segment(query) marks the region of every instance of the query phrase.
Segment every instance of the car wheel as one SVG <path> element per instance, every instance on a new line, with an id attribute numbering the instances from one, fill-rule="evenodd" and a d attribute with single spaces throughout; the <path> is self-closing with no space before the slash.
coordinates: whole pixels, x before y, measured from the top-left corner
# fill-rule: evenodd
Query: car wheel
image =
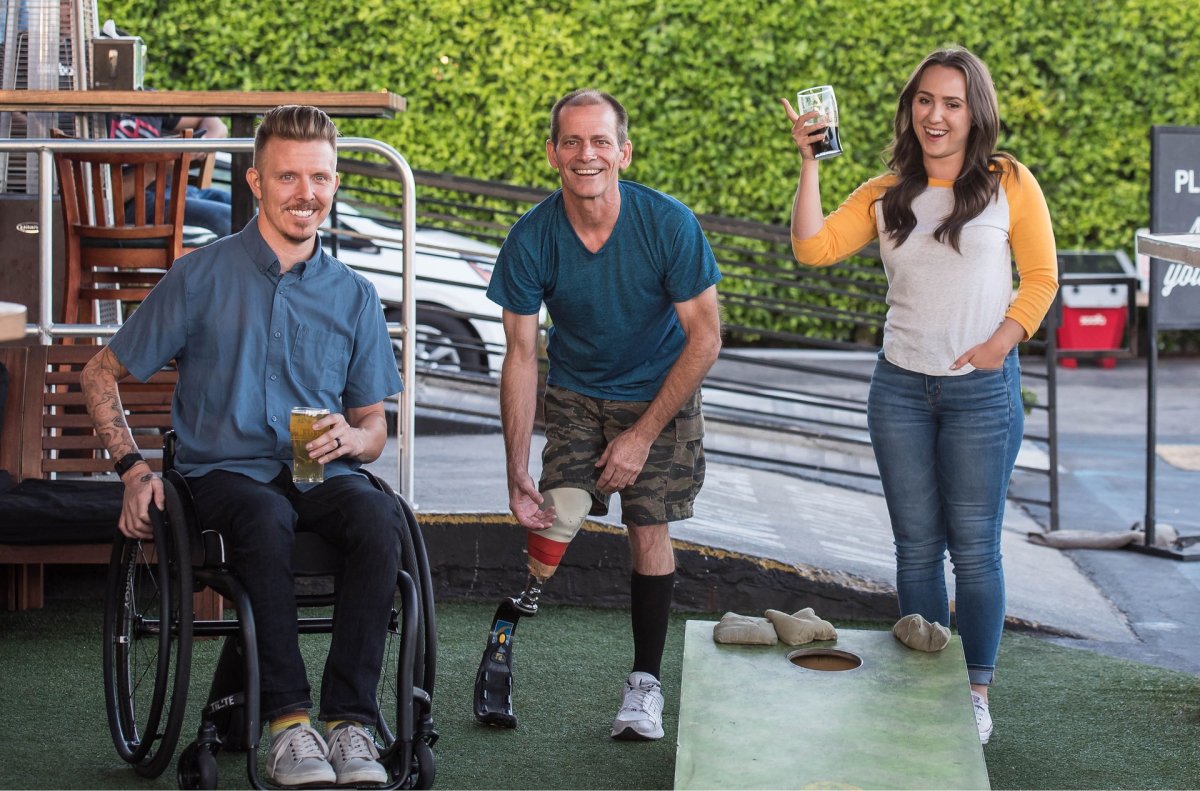
<path id="1" fill-rule="evenodd" d="M 419 305 L 417 309 L 415 354 L 417 367 L 441 372 L 456 373 L 462 372 L 485 373 L 489 371 L 487 356 L 482 343 L 466 321 L 443 308 Z M 398 308 L 386 311 L 386 317 L 389 322 L 401 322 L 401 312 Z M 402 346 L 402 339 L 392 338 L 393 347 L 399 362 Z"/>

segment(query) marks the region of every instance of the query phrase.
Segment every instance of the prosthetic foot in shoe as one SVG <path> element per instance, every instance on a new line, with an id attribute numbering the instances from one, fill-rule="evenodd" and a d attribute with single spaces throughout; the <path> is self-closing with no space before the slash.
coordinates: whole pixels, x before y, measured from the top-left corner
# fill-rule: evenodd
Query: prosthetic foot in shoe
<path id="1" fill-rule="evenodd" d="M 495 614 L 489 633 L 489 640 L 478 669 L 474 689 L 474 711 L 476 720 L 482 724 L 514 729 L 517 725 L 517 719 L 513 712 L 512 697 L 513 681 L 512 676 L 513 642 L 516 626 L 521 616 L 534 616 L 537 611 L 536 601 L 530 606 L 522 606 L 522 598 L 507 598 L 502 600 Z"/>

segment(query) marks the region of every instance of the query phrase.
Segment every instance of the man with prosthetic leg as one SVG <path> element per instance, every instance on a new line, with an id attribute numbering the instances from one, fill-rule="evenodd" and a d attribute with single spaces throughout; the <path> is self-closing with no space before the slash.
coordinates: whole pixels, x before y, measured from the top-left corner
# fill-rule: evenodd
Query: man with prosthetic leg
<path id="1" fill-rule="evenodd" d="M 539 597 L 586 516 L 607 514 L 610 494 L 618 491 L 632 555 L 631 616 L 635 656 L 611 735 L 620 739 L 657 739 L 663 736 L 660 672 L 676 568 L 667 523 L 688 518 L 704 477 L 700 385 L 721 349 L 716 284 L 720 279 L 714 256 L 692 211 L 673 198 L 618 176 L 632 161 L 627 112 L 614 97 L 586 88 L 562 97 L 552 110 L 546 157 L 559 174 L 562 187 L 514 224 L 497 260 L 487 296 L 503 307 L 507 347 L 500 385 L 510 510 L 527 532 L 528 574 L 524 590 L 498 607 L 475 686 L 475 715 L 480 722 L 515 728 L 512 700 L 513 633 L 519 617 L 537 614 Z M 529 453 L 537 398 L 539 311 L 544 302 L 552 320 L 547 347 L 549 364 L 544 402 L 546 441 L 538 483 L 529 475 Z"/>

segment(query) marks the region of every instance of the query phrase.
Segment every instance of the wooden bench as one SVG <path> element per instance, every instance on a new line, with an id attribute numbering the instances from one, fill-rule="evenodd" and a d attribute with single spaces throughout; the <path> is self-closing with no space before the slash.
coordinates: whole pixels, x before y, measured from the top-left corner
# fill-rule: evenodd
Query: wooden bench
<path id="1" fill-rule="evenodd" d="M 16 482 L 38 481 L 0 496 L 0 512 L 6 524 L 0 534 L 0 564 L 7 572 L 6 585 L 0 590 L 9 611 L 42 607 L 44 600 L 44 567 L 48 564 L 109 564 L 120 511 L 121 484 L 93 427 L 79 382 L 79 371 L 101 349 L 97 345 L 58 345 L 0 348 L 0 358 L 10 373 L 3 424 L 0 428 L 0 467 L 11 472 Z M 127 420 L 141 450 L 154 470 L 161 471 L 162 434 L 171 428 L 171 402 L 178 375 L 174 369 L 164 369 L 144 384 L 128 378 L 120 383 Z M 31 526 L 25 518 L 20 527 L 14 527 L 14 507 L 6 512 L 5 497 L 31 487 L 42 493 L 63 493 L 72 505 L 48 509 L 43 523 L 37 513 Z M 220 618 L 222 601 L 213 590 L 196 595 L 197 618 Z"/>

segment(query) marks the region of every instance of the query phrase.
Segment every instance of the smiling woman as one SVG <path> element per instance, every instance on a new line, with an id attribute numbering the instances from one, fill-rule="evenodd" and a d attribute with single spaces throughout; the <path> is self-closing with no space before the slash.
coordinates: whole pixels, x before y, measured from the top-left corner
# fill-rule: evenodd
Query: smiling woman
<path id="1" fill-rule="evenodd" d="M 868 427 L 895 535 L 899 606 L 903 615 L 920 614 L 929 623 L 950 624 L 949 598 L 943 567 L 948 549 L 956 573 L 955 616 L 962 638 L 980 740 L 987 744 L 993 730 L 988 697 L 1004 622 L 1005 602 L 999 543 L 1006 493 L 1024 428 L 1017 344 L 1035 334 L 1057 291 L 1057 264 L 1049 211 L 1031 171 L 1009 155 L 995 151 L 999 122 L 998 104 L 990 74 L 982 61 L 961 47 L 931 52 L 913 71 L 897 102 L 888 173 L 862 184 L 836 212 L 824 217 L 808 112 L 801 116 L 783 99 L 802 164 L 790 225 L 794 255 L 804 265 L 832 265 L 877 238 L 889 285 L 884 340 L 868 394 Z M 1011 262 L 1015 259 L 1022 285 L 1013 299 Z"/>

